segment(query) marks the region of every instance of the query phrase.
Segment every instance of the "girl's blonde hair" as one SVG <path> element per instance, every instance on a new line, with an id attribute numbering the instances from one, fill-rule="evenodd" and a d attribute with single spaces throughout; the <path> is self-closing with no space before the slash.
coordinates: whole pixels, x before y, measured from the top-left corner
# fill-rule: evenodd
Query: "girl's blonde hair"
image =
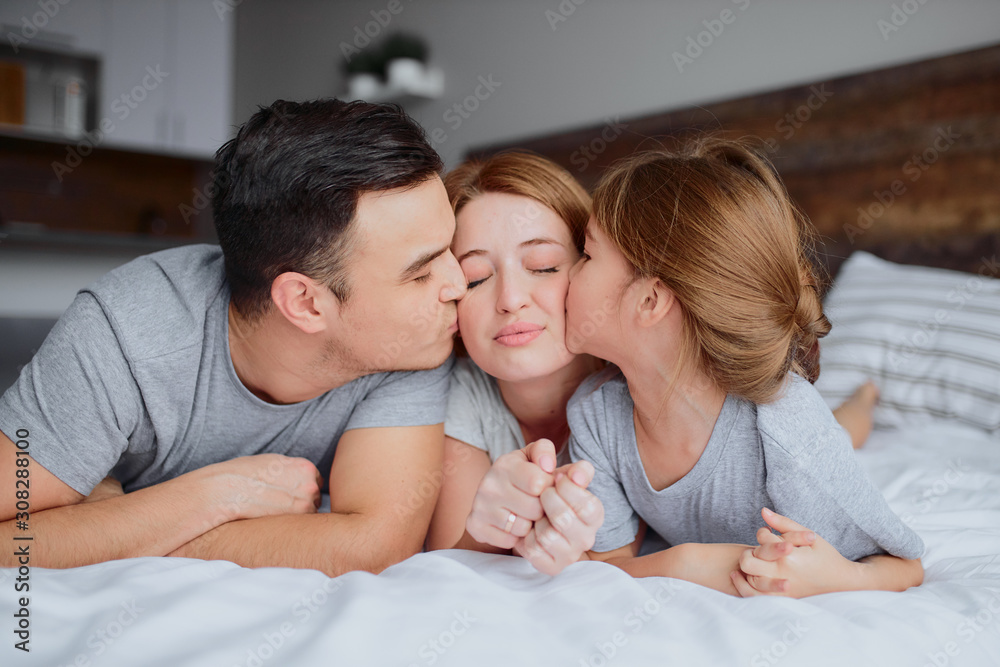
<path id="1" fill-rule="evenodd" d="M 453 209 L 456 216 L 464 206 L 480 195 L 491 192 L 521 195 L 532 199 L 554 211 L 567 225 L 578 251 L 582 251 L 586 225 L 591 213 L 591 199 L 585 190 L 568 171 L 547 159 L 528 151 L 509 151 L 494 155 L 484 160 L 470 160 L 448 173 L 444 181 Z"/>
<path id="2" fill-rule="evenodd" d="M 636 278 L 657 278 L 676 295 L 685 323 L 680 364 L 696 362 L 721 389 L 759 404 L 775 400 L 790 370 L 815 383 L 819 373 L 818 340 L 831 329 L 822 309 L 817 276 L 808 257 L 812 241 L 809 223 L 793 204 L 771 163 L 746 142 L 709 137 L 690 141 L 676 152 L 656 151 L 637 154 L 616 164 L 606 173 L 594 194 L 595 222 L 624 255 Z"/>

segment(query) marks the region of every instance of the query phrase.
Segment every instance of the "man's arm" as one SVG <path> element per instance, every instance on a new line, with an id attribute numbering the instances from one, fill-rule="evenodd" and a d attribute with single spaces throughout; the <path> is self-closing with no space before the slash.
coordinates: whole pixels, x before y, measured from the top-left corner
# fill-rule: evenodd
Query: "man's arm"
<path id="1" fill-rule="evenodd" d="M 317 569 L 333 577 L 354 570 L 380 571 L 420 551 L 435 507 L 440 481 L 444 435 L 442 424 L 426 426 L 362 428 L 345 431 L 338 444 L 329 479 L 332 512 L 305 516 L 278 516 L 227 523 L 186 544 L 170 555 L 208 559 L 225 559 L 247 567 L 281 566 Z"/>
<path id="2" fill-rule="evenodd" d="M 306 460 L 268 455 L 238 459 L 196 470 L 164 483 L 126 494 L 84 504 L 84 497 L 17 448 L 7 436 L 0 431 L 0 489 L 0 542 L 7 545 L 30 545 L 31 564 L 38 567 L 65 568 L 130 557 L 165 555 L 211 528 L 234 519 L 270 513 L 314 510 L 318 494 L 318 471 Z M 27 515 L 17 508 L 15 481 L 27 481 Z M 17 566 L 13 548 L 0 550 L 0 567 Z M 281 472 L 272 474 L 274 460 L 282 461 Z M 13 541 L 14 537 L 32 536 L 32 541 Z M 28 470 L 18 478 L 18 470 Z M 18 466 L 17 459 L 28 461 Z"/>

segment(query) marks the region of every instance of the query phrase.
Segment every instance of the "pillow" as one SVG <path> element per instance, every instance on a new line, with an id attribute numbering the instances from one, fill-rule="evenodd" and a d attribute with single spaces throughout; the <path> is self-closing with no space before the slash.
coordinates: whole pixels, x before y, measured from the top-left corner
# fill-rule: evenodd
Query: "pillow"
<path id="1" fill-rule="evenodd" d="M 876 429 L 930 424 L 938 420 L 955 420 L 1000 434 L 1000 278 L 998 257 L 984 258 L 977 274 L 891 263 L 864 252 L 855 252 L 844 264 L 823 305 L 832 326 L 831 333 L 820 341 L 821 373 L 815 386 L 833 409 L 867 379 L 873 379 L 882 395 L 874 416 Z"/>

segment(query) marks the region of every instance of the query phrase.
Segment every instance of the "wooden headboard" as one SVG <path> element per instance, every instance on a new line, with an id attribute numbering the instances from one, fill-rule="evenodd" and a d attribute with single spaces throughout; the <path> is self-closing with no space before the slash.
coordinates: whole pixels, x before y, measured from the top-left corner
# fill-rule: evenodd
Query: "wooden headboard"
<path id="1" fill-rule="evenodd" d="M 493 145 L 470 150 L 470 157 L 480 157 L 513 147 L 533 150 L 564 166 L 586 186 L 592 188 L 608 164 L 637 150 L 656 148 L 664 137 L 680 138 L 692 132 L 721 131 L 738 136 L 753 135 L 767 141 L 771 157 L 793 198 L 821 232 L 834 271 L 838 260 L 854 249 L 863 248 L 894 260 L 972 270 L 984 253 L 1000 251 L 1000 49 L 999 45 L 918 62 L 711 104 L 620 121 L 619 126 L 604 124 L 503 145 Z"/>

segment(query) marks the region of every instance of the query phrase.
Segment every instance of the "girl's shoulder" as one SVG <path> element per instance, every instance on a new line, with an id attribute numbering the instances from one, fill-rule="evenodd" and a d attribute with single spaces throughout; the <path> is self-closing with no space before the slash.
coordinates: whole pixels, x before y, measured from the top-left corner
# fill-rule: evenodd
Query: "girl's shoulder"
<path id="1" fill-rule="evenodd" d="M 790 373 L 778 397 L 769 403 L 756 405 L 758 431 L 765 446 L 777 446 L 794 456 L 806 451 L 814 451 L 817 447 L 850 445 L 849 437 L 836 420 L 831 410 L 814 386 L 803 377 Z"/>
<path id="2" fill-rule="evenodd" d="M 584 379 L 568 402 L 567 411 L 592 411 L 599 406 L 602 408 L 610 402 L 616 404 L 620 402 L 623 394 L 630 399 L 626 381 L 618 367 L 613 365 L 609 365 Z"/>

